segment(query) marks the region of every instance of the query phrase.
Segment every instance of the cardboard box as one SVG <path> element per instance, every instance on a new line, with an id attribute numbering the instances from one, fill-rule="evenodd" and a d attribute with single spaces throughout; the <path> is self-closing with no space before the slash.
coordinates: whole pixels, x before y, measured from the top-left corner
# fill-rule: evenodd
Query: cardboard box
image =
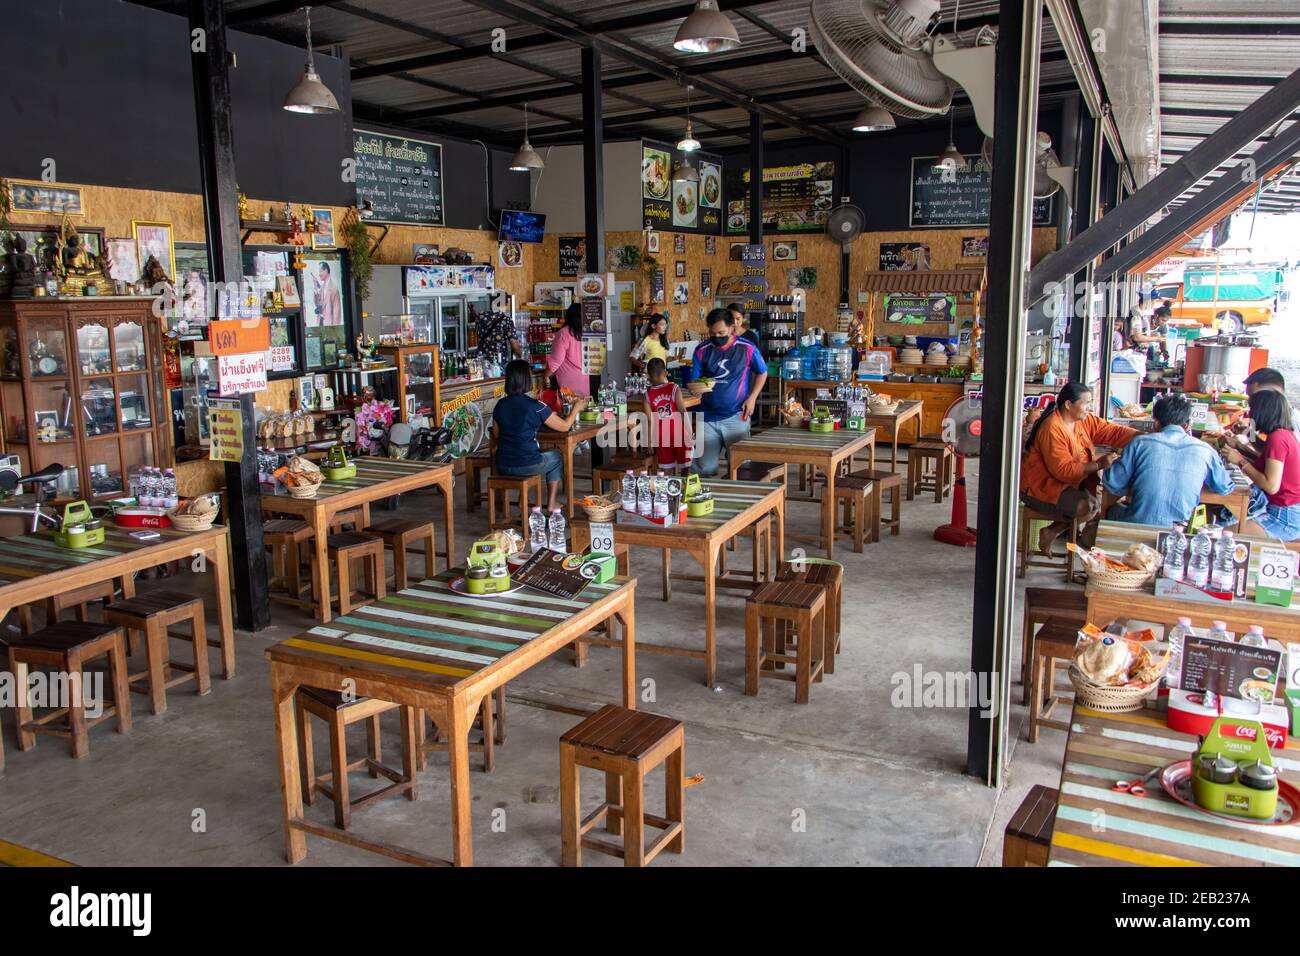
<path id="1" fill-rule="evenodd" d="M 1218 709 L 1205 706 L 1202 694 L 1171 688 L 1168 699 L 1167 724 L 1170 729 L 1198 736 L 1206 736 L 1220 715 Z M 1257 722 L 1263 726 L 1268 747 L 1278 749 L 1286 744 L 1289 715 L 1287 709 L 1276 704 L 1258 704 L 1259 711 L 1255 712 L 1256 703 L 1221 696 L 1224 712 L 1222 716 Z M 1246 733 L 1248 729 L 1239 726 L 1237 732 Z"/>
<path id="2" fill-rule="evenodd" d="M 652 517 L 620 509 L 617 516 L 617 523 L 632 526 L 665 527 L 683 523 L 687 518 L 686 504 L 682 502 L 678 510 L 671 510 L 666 517 Z"/>

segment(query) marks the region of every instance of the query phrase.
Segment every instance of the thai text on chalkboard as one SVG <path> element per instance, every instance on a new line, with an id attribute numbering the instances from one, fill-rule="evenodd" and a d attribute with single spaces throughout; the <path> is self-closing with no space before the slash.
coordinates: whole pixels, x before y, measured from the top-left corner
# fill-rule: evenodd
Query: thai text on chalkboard
<path id="1" fill-rule="evenodd" d="M 991 169 L 979 154 L 966 156 L 969 165 L 966 170 L 936 170 L 932 168 L 934 157 L 912 157 L 910 225 L 914 227 L 985 226 L 989 224 Z M 1036 198 L 1033 207 L 1033 224 L 1050 225 L 1053 218 L 1053 198 Z"/>
<path id="2" fill-rule="evenodd" d="M 364 210 L 369 200 L 373 214 L 368 221 L 425 225 L 444 225 L 442 170 L 442 148 L 439 144 L 357 129 L 354 133 L 354 149 L 358 205 Z"/>

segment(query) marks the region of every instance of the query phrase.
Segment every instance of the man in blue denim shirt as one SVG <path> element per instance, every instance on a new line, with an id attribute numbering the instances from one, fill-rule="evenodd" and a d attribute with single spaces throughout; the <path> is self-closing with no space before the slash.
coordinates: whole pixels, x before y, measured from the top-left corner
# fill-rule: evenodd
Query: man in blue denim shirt
<path id="1" fill-rule="evenodd" d="M 1113 520 L 1166 527 L 1176 521 L 1185 522 L 1190 518 L 1204 487 L 1219 495 L 1234 491 L 1234 483 L 1214 447 L 1189 434 L 1190 404 L 1184 394 L 1172 393 L 1155 402 L 1153 416 L 1159 428 L 1157 433 L 1137 437 L 1127 447 L 1118 461 L 1104 472 L 1104 485 L 1114 495 L 1129 495 L 1130 505 L 1114 505 L 1107 516 Z"/>
<path id="2" fill-rule="evenodd" d="M 735 442 L 748 437 L 757 399 L 767 380 L 767 366 L 759 350 L 748 340 L 735 337 L 735 315 L 724 309 L 714 309 L 706 317 L 710 338 L 695 349 L 690 381 L 704 377 L 713 378 L 713 389 L 702 396 L 699 408 L 705 422 L 697 435 L 699 450 L 693 466 L 695 471 L 706 478 L 716 476 L 720 452 Z"/>

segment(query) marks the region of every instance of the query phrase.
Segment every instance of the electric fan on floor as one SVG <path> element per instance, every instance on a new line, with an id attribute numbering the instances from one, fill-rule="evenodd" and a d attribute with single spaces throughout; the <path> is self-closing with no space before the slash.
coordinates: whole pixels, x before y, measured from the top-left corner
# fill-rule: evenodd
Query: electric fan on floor
<path id="1" fill-rule="evenodd" d="M 976 543 L 976 530 L 968 526 L 965 460 L 979 456 L 980 448 L 982 398 L 975 395 L 967 395 L 954 400 L 945 413 L 943 423 L 943 439 L 953 450 L 957 460 L 955 481 L 952 496 L 952 513 L 950 523 L 938 527 L 933 534 L 935 540 L 961 547 L 973 547 Z"/>

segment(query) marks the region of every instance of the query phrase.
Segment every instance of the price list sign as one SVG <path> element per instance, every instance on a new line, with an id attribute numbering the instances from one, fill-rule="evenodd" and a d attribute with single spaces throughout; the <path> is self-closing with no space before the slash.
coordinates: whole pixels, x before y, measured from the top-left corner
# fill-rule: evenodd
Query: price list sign
<path id="1" fill-rule="evenodd" d="M 367 221 L 427 225 L 443 225 L 442 148 L 439 144 L 362 130 L 354 130 L 354 156 L 358 205 L 370 200 L 374 216 Z"/>
<path id="2" fill-rule="evenodd" d="M 739 297 L 741 307 L 747 312 L 761 312 L 766 310 L 767 289 L 766 266 L 766 245 L 761 244 L 746 244 L 742 251 L 742 270 L 741 274 L 742 286 Z"/>

